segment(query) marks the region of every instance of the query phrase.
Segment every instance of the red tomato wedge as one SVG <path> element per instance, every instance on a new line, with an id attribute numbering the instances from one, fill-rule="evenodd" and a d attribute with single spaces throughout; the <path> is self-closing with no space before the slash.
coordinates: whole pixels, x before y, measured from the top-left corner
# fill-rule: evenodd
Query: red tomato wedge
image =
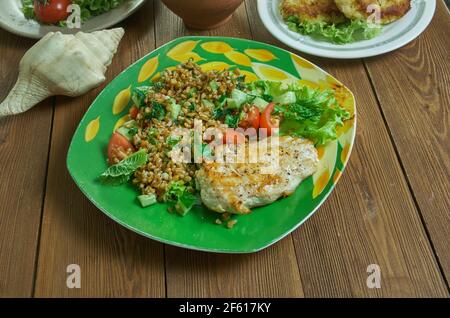
<path id="1" fill-rule="evenodd" d="M 107 151 L 108 153 L 108 161 L 110 164 L 114 164 L 126 158 L 130 151 L 134 152 L 134 148 L 130 141 L 119 133 L 114 131 L 109 142 Z"/>
<path id="2" fill-rule="evenodd" d="M 73 2 L 70 0 L 34 0 L 34 9 L 37 19 L 42 22 L 49 24 L 53 24 L 66 19 L 69 15 L 66 8 Z"/>
<path id="3" fill-rule="evenodd" d="M 260 113 L 259 109 L 255 106 L 252 106 L 247 113 L 246 113 L 244 118 L 240 121 L 239 126 L 239 127 L 243 128 L 247 128 L 252 127 L 256 130 L 259 128 L 260 124 Z"/>
<path id="4" fill-rule="evenodd" d="M 267 129 L 267 137 L 271 136 L 275 128 L 279 128 L 279 120 L 277 119 L 273 119 L 271 115 L 274 109 L 275 105 L 275 103 L 271 103 L 266 106 L 266 107 L 261 116 L 260 121 L 260 128 L 264 128 Z"/>
<path id="5" fill-rule="evenodd" d="M 129 114 L 130 114 L 130 118 L 135 119 L 136 119 L 136 118 L 138 114 L 139 110 L 136 106 L 132 106 L 130 109 Z"/>
<path id="6" fill-rule="evenodd" d="M 245 136 L 241 133 L 236 131 L 232 128 L 227 128 L 226 132 L 223 135 L 223 143 L 226 144 L 226 143 L 231 144 L 231 143 L 236 144 L 244 143 L 245 141 Z"/>

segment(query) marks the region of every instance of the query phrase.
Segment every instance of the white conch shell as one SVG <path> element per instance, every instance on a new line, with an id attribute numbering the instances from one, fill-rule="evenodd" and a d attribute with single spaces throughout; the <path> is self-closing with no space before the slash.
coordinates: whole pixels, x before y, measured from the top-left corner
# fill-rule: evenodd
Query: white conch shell
<path id="1" fill-rule="evenodd" d="M 79 96 L 96 87 L 105 81 L 105 72 L 117 50 L 120 41 L 125 32 L 122 28 L 111 29 L 89 33 L 80 32 L 74 35 L 65 35 L 59 32 L 50 32 L 25 53 L 20 63 L 18 81 L 6 98 L 0 105 L 0 117 L 24 112 L 48 97 L 56 95 Z"/>

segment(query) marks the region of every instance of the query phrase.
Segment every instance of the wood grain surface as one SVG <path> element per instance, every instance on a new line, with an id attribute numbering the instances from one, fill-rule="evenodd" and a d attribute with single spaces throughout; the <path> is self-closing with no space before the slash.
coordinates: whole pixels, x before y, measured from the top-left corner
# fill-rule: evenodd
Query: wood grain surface
<path id="1" fill-rule="evenodd" d="M 305 295 L 309 297 L 354 297 L 445 296 L 449 294 L 420 220 L 419 213 L 416 208 L 389 137 L 373 91 L 361 60 L 340 61 L 311 57 L 306 57 L 313 61 L 347 85 L 354 94 L 358 113 L 355 146 L 348 166 L 340 182 L 330 197 L 316 214 L 293 234 Z M 271 38 L 271 44 L 282 46 L 279 42 L 271 37 L 257 17 L 256 5 L 255 1 L 247 1 L 247 7 L 255 40 L 264 41 Z M 379 289 L 367 289 L 366 284 L 367 274 L 366 269 L 371 264 L 378 264 L 383 274 L 383 287 Z"/>
<path id="2" fill-rule="evenodd" d="M 49 164 L 47 188 L 44 205 L 41 241 L 39 253 L 35 293 L 36 297 L 76 297 L 80 296 L 115 297 L 165 297 L 163 248 L 160 244 L 140 236 L 122 227 L 108 218 L 92 205 L 76 186 L 69 175 L 65 164 L 68 147 L 75 130 L 84 113 L 103 87 L 101 87 L 80 98 L 71 99 L 59 97 L 56 101 Z M 153 16 L 153 4 L 149 0 L 132 19 L 128 19 L 122 26 L 128 31 L 121 43 L 119 50 L 107 74 L 108 82 L 131 63 L 154 49 L 155 40 L 152 20 Z M 81 271 L 81 289 L 68 289 L 66 285 L 66 269 L 69 264 L 79 264 Z"/>
<path id="3" fill-rule="evenodd" d="M 34 280 L 36 251 L 38 240 L 45 184 L 53 109 L 52 105 L 53 100 L 49 99 L 25 114 L 0 119 L 0 267 L 0 297 L 31 296 Z M 21 57 L 34 41 L 17 37 L 0 29 L 0 101 L 4 98 L 15 83 L 18 75 L 18 65 Z"/>
<path id="4" fill-rule="evenodd" d="M 366 65 L 381 106 L 383 114 L 406 175 L 430 237 L 447 279 L 450 282 L 450 251 L 448 247 L 450 236 L 450 162 L 449 158 L 450 148 L 449 136 L 450 122 L 449 112 L 450 100 L 450 34 L 450 14 L 442 1 L 438 1 L 436 14 L 431 24 L 418 40 L 391 54 L 381 57 L 368 59 Z"/>
<path id="5" fill-rule="evenodd" d="M 71 297 L 95 296 L 102 297 L 408 297 L 449 297 L 450 254 L 445 248 L 450 237 L 448 132 L 449 80 L 449 13 L 442 0 L 438 0 L 438 10 L 430 27 L 414 42 L 394 52 L 376 58 L 347 61 L 330 60 L 300 54 L 317 64 L 347 85 L 355 94 L 358 112 L 358 125 L 356 143 L 348 166 L 334 192 L 312 218 L 285 239 L 261 252 L 244 255 L 226 255 L 191 251 L 161 244 L 140 236 L 120 226 L 105 216 L 88 201 L 72 181 L 65 167 L 67 150 L 75 129 L 86 110 L 104 85 L 79 98 L 56 97 L 45 102 L 23 115 L 0 120 L 0 241 L 0 296 Z M 121 24 L 127 32 L 107 74 L 107 83 L 130 64 L 162 44 L 183 35 L 220 35 L 252 39 L 286 48 L 266 31 L 257 14 L 256 1 L 248 0 L 236 11 L 229 23 L 218 29 L 204 32 L 187 30 L 180 19 L 169 11 L 159 0 L 148 0 L 140 10 Z M 19 59 L 33 43 L 0 30 L 0 97 L 4 97 L 15 81 Z M 371 264 L 379 264 L 382 275 L 382 286 L 379 290 L 366 288 L 367 268 Z M 66 267 L 71 264 L 80 264 L 82 277 L 80 289 L 68 289 Z"/>

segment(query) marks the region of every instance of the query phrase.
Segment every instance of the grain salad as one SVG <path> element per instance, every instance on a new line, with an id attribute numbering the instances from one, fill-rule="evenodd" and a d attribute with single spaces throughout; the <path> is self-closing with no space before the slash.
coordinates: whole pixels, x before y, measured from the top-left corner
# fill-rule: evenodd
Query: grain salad
<path id="1" fill-rule="evenodd" d="M 138 129 L 132 140 L 133 145 L 137 148 L 144 148 L 148 150 L 150 160 L 146 165 L 139 168 L 134 174 L 133 183 L 139 187 L 144 195 L 156 194 L 158 201 L 165 201 L 164 195 L 172 181 L 186 184 L 188 192 L 194 192 L 194 185 L 193 180 L 196 168 L 194 163 L 174 163 L 169 157 L 169 152 L 172 148 L 171 137 L 175 129 L 179 126 L 190 129 L 194 128 L 194 119 L 202 120 L 203 128 L 220 127 L 220 121 L 215 119 L 212 114 L 213 110 L 210 105 L 205 105 L 205 100 L 215 103 L 223 96 L 231 94 L 232 90 L 243 80 L 238 69 L 231 71 L 217 72 L 213 71 L 203 72 L 198 65 L 190 61 L 179 65 L 173 70 L 165 70 L 160 78 L 153 86 L 148 89 L 145 101 L 146 107 L 141 107 L 136 117 L 136 121 Z M 173 108 L 173 104 L 182 106 Z M 158 113 L 154 114 L 156 106 Z"/>
<path id="2" fill-rule="evenodd" d="M 300 143 L 290 137 L 288 144 L 312 147 L 336 138 L 335 127 L 348 117 L 348 113 L 337 105 L 333 94 L 299 86 L 296 82 L 290 84 L 260 80 L 246 84 L 245 77 L 236 67 L 225 70 L 203 70 L 201 66 L 190 60 L 175 67 L 167 68 L 147 86 L 133 87 L 131 97 L 134 105 L 130 109 L 129 120 L 114 132 L 108 146 L 108 162 L 111 166 L 99 177 L 105 184 L 118 185 L 131 181 L 139 190 L 138 199 L 143 208 L 161 202 L 169 203 L 169 211 L 184 215 L 195 205 L 203 203 L 212 210 L 223 214 L 215 223 L 231 228 L 236 224 L 237 220 L 231 218 L 232 214 L 248 213 L 249 209 L 243 205 L 245 200 L 243 196 L 221 205 L 210 204 L 212 198 L 205 198 L 206 191 L 200 187 L 206 183 L 210 194 L 218 186 L 218 196 L 214 202 L 226 201 L 224 184 L 220 184 L 222 177 L 208 183 L 208 173 L 222 173 L 228 169 L 234 175 L 238 174 L 238 183 L 244 184 L 255 176 L 246 177 L 245 173 L 254 174 L 258 169 L 246 162 L 237 167 L 227 163 L 220 163 L 217 171 L 217 163 L 209 162 L 218 149 L 235 150 L 264 138 L 275 138 L 279 133 L 309 139 Z M 284 120 L 298 123 L 283 132 Z M 199 133 L 200 160 L 197 160 L 196 139 Z M 278 176 L 264 180 L 282 180 Z M 260 184 L 257 189 L 263 189 L 266 184 Z M 229 175 L 224 175 L 222 180 L 228 180 Z M 283 171 L 278 171 L 277 175 L 283 175 Z M 270 201 L 278 198 L 272 195 Z"/>

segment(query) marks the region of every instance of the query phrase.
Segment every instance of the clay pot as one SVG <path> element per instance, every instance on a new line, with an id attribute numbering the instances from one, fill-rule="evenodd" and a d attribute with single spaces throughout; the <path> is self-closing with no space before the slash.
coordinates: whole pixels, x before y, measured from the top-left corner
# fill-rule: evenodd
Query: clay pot
<path id="1" fill-rule="evenodd" d="M 184 22 L 187 27 L 193 29 L 202 30 L 213 29 L 221 26 L 227 22 L 231 17 L 233 13 L 244 0 L 161 0 L 170 10 L 183 19 Z"/>

